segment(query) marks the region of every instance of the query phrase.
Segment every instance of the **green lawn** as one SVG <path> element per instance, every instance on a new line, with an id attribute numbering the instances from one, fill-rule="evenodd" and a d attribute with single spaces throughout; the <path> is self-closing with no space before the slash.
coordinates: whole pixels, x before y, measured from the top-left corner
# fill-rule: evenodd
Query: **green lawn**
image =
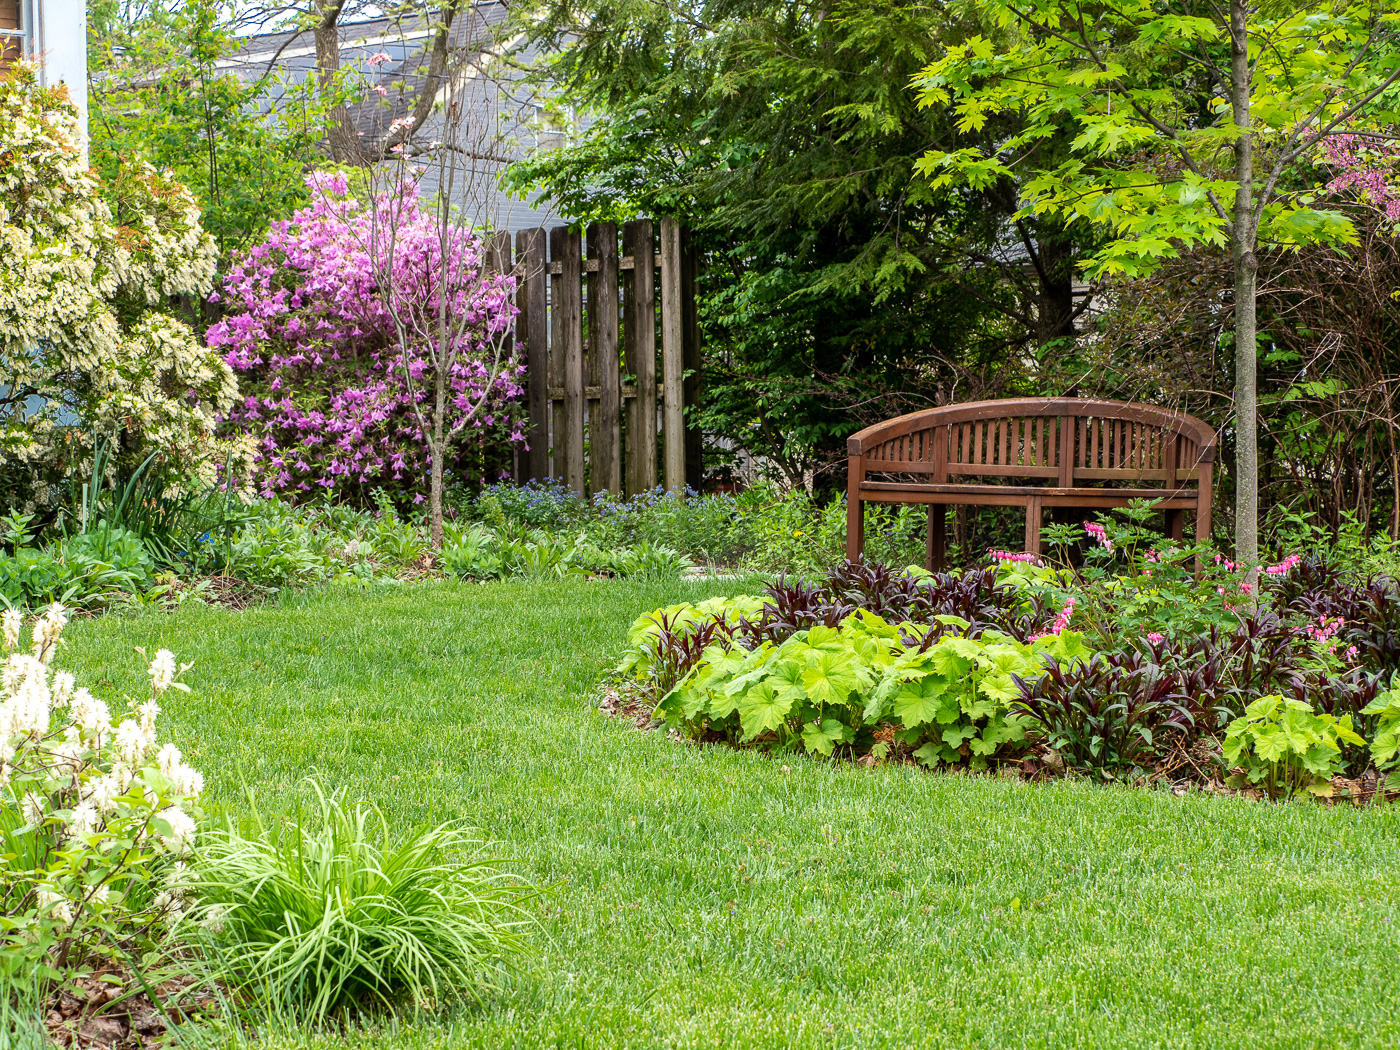
<path id="1" fill-rule="evenodd" d="M 519 987 L 486 1008 L 370 1034 L 367 1047 L 568 1046 L 1327 1047 L 1393 1045 L 1400 1039 L 1400 809 L 1360 811 L 1097 788 L 1080 782 L 1037 785 L 899 769 L 867 769 L 677 744 L 591 711 L 592 690 L 639 611 L 724 590 L 715 584 L 651 585 L 573 581 L 321 592 L 244 614 L 208 609 L 74 623 L 63 663 L 109 696 L 142 691 L 144 666 L 132 646 L 167 647 L 189 662 L 193 696 L 169 695 L 167 728 L 209 779 L 212 804 L 237 809 L 247 788 L 268 813 L 292 807 L 310 773 L 406 823 L 463 817 L 482 828 L 529 878 L 554 888 L 539 908 L 538 957 Z"/>

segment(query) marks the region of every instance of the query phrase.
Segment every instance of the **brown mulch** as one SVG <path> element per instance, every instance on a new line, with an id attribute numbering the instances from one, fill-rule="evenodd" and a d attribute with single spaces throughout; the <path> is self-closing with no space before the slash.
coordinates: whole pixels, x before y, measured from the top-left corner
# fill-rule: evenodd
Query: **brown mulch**
<path id="1" fill-rule="evenodd" d="M 238 612 L 266 600 L 269 594 L 268 590 L 249 583 L 233 576 L 223 574 L 203 578 L 199 582 L 204 584 L 205 599 L 215 604 Z"/>
<path id="2" fill-rule="evenodd" d="M 68 984 L 50 1000 L 46 1020 L 48 1034 L 57 1046 L 77 1050 L 146 1050 L 163 1044 L 171 1024 L 214 1015 L 218 1007 L 217 1000 L 210 990 L 189 977 L 171 979 L 153 986 L 160 1003 L 154 1003 L 146 992 L 126 974 L 102 973 L 78 978 Z"/>

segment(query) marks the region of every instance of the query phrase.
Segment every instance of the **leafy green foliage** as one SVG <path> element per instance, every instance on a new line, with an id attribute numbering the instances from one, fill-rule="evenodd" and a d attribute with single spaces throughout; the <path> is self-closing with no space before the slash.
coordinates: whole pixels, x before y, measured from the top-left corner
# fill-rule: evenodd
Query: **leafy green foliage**
<path id="1" fill-rule="evenodd" d="M 1071 665 L 1052 664 L 1038 679 L 1021 682 L 1015 709 L 1025 711 L 1046 743 L 1073 768 L 1108 778 L 1143 775 L 1156 757 L 1163 733 L 1185 734 L 1194 728 L 1194 719 L 1186 706 L 1188 698 L 1175 692 L 1178 680 L 1136 652 L 1118 653 L 1094 653 L 1088 660 Z"/>
<path id="2" fill-rule="evenodd" d="M 1362 745 L 1366 742 L 1352 730 L 1350 716 L 1339 718 L 1315 712 L 1307 702 L 1270 695 L 1256 700 L 1228 727 L 1223 744 L 1223 756 L 1228 766 L 1241 768 L 1244 781 L 1257 786 L 1271 798 L 1287 797 L 1306 791 L 1321 793 L 1331 791 L 1327 782 L 1341 770 L 1339 741 Z"/>
<path id="3" fill-rule="evenodd" d="M 220 65 L 240 45 L 236 15 L 217 0 L 145 4 L 119 0 L 101 0 L 89 7 L 88 38 L 90 129 L 94 165 L 108 178 L 139 155 L 160 168 L 169 169 L 199 197 L 204 227 L 213 235 L 224 258 L 252 243 L 272 222 L 287 216 L 308 197 L 303 177 L 307 165 L 316 159 L 324 104 L 307 84 L 279 79 L 275 66 L 248 83 Z M 268 119 L 267 106 L 280 95 L 279 120 Z"/>
<path id="4" fill-rule="evenodd" d="M 917 165 L 935 186 L 986 188 L 1002 183 L 1020 184 L 1021 216 L 1054 215 L 1100 227 L 1110 236 L 1089 264 L 1092 273 L 1142 274 L 1193 245 L 1255 248 L 1256 240 L 1279 245 L 1356 241 L 1351 221 L 1337 210 L 1318 206 L 1313 195 L 1291 193 L 1279 175 L 1319 146 L 1329 122 L 1356 116 L 1390 71 L 1382 41 L 1393 47 L 1395 28 L 1391 17 L 1372 23 L 1370 9 L 1308 4 L 1248 12 L 1243 18 L 1250 63 L 1246 113 L 1235 112 L 1219 92 L 1230 80 L 1231 25 L 1219 6 L 1168 10 L 1148 0 L 1131 0 L 1108 11 L 1077 0 L 1033 0 L 1013 7 L 989 4 L 980 8 L 983 30 L 956 44 L 919 74 L 922 104 L 940 109 L 951 106 L 959 128 L 967 133 L 1010 120 L 1016 129 L 992 150 L 934 148 Z M 1256 143 L 1273 147 L 1242 198 L 1236 199 L 1237 184 L 1216 159 L 1221 151 L 1238 147 L 1247 118 Z M 1253 211 L 1258 190 L 1258 214 L 1234 214 L 1240 199 Z"/>
<path id="5" fill-rule="evenodd" d="M 1376 731 L 1371 742 L 1371 754 L 1378 768 L 1382 770 L 1395 770 L 1391 774 L 1391 785 L 1400 787 L 1400 691 L 1392 685 L 1391 689 L 1381 693 L 1364 709 L 1364 713 L 1375 717 L 1377 721 Z"/>
<path id="6" fill-rule="evenodd" d="M 897 726 L 897 740 L 927 765 L 964 762 L 981 769 L 1001 747 L 1020 743 L 1025 732 L 1010 703 L 1018 694 L 1016 678 L 1033 678 L 1044 671 L 1044 659 L 1075 661 L 1088 653 L 1076 636 L 1067 632 L 1028 644 L 988 630 L 976 639 L 965 636 L 968 621 L 941 615 L 935 628 L 911 623 L 892 624 L 866 610 L 855 611 L 836 626 L 816 625 L 791 634 L 779 643 L 764 639 L 750 649 L 740 644 L 740 634 L 762 599 L 745 596 L 659 612 L 634 623 L 628 652 L 617 670 L 640 678 L 655 677 L 664 653 L 663 640 L 681 624 L 694 636 L 710 623 L 726 627 L 709 635 L 709 644 L 658 701 L 657 716 L 695 736 L 717 735 L 736 743 L 759 742 L 782 749 L 799 749 L 826 756 L 861 739 L 867 745 L 878 727 Z"/>
<path id="7" fill-rule="evenodd" d="M 508 170 L 505 181 L 518 191 L 539 190 L 565 215 L 586 220 L 668 215 L 684 216 L 705 259 L 699 308 L 707 351 L 698 420 L 703 429 L 776 464 L 789 485 L 801 484 L 805 471 L 844 458 L 844 439 L 858 427 L 935 401 L 953 387 L 964 397 L 990 396 L 1022 381 L 1020 362 L 1006 347 L 1045 343 L 1073 331 L 1071 288 L 1077 244 L 1061 222 L 1030 221 L 1007 228 L 1015 197 L 1003 192 L 946 192 L 915 176 L 915 163 L 930 143 L 962 138 L 946 109 L 920 108 L 908 86 L 912 77 L 962 33 L 961 18 L 944 4 L 756 1 L 585 6 L 559 1 L 514 11 L 526 41 L 549 55 L 537 71 L 556 107 L 549 119 L 563 124 L 566 106 L 590 116 L 562 148 L 530 156 Z M 1035 268 L 1008 257 L 1006 243 L 1029 244 Z"/>
<path id="8" fill-rule="evenodd" d="M 393 835 L 378 809 L 345 806 L 337 795 L 326 797 L 317 790 L 318 810 L 310 818 L 266 823 L 255 817 L 248 826 L 214 836 L 201 854 L 202 919 L 212 933 L 208 951 L 222 980 L 258 1000 L 265 1008 L 318 1023 L 359 1010 L 404 1003 L 414 1006 L 477 998 L 497 985 L 503 967 L 525 947 L 520 931 L 528 922 L 518 902 L 522 891 L 480 853 L 480 844 L 464 826 L 450 822 Z"/>

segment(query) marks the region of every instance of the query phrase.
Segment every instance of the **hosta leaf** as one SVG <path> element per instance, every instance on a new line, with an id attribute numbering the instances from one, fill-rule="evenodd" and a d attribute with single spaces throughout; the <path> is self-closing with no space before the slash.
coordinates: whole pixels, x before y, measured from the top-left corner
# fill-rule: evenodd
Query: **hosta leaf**
<path id="1" fill-rule="evenodd" d="M 810 724 L 804 727 L 802 734 L 803 746 L 809 751 L 829 757 L 837 745 L 850 743 L 854 738 L 854 730 L 835 719 L 824 719 L 818 724 Z"/>
<path id="2" fill-rule="evenodd" d="M 765 733 L 775 731 L 784 724 L 785 717 L 792 706 L 793 700 L 778 697 L 769 682 L 760 682 L 751 687 L 742 697 L 739 704 L 739 717 L 745 740 L 751 740 Z"/>

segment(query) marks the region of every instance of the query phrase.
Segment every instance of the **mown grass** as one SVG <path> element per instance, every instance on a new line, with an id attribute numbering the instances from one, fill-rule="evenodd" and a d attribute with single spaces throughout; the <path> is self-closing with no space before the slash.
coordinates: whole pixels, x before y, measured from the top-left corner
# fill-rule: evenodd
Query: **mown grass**
<path id="1" fill-rule="evenodd" d="M 544 1046 L 1330 1047 L 1390 1045 L 1400 1039 L 1400 809 L 1323 808 L 1095 787 L 1084 782 L 1037 785 L 894 768 L 870 769 L 683 745 L 594 713 L 590 697 L 635 614 L 664 603 L 741 589 L 733 583 L 661 585 L 568 582 L 409 586 L 366 593 L 322 591 L 242 614 L 210 609 L 82 622 L 70 627 L 66 664 L 109 693 L 140 693 L 144 667 L 133 646 L 168 647 L 193 664 L 190 696 L 169 695 L 167 728 L 211 782 L 210 803 L 238 812 L 249 789 L 267 814 L 289 810 L 308 797 L 301 779 L 311 774 L 407 824 L 460 816 L 485 830 L 524 876 L 553 888 L 539 903 L 538 955 L 519 985 L 484 1008 L 387 1023 L 348 1041 L 385 1048 Z M 268 1038 L 274 1047 L 318 1041 L 286 1031 Z"/>

